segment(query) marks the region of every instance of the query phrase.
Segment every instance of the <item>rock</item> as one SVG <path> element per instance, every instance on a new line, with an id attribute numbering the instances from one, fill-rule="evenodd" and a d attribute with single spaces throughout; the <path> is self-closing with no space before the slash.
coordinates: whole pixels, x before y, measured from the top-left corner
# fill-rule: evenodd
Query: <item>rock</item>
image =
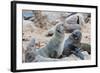
<path id="1" fill-rule="evenodd" d="M 81 48 L 83 51 L 87 51 L 89 55 L 90 53 L 91 55 L 91 45 L 86 43 L 81 43 Z"/>
<path id="2" fill-rule="evenodd" d="M 33 32 L 35 32 L 33 31 L 37 28 L 36 27 L 32 21 L 27 20 L 23 20 L 23 32 L 29 32 L 27 31 Z"/>
<path id="3" fill-rule="evenodd" d="M 79 29 L 77 30 L 81 30 L 81 26 L 85 24 L 84 21 L 84 16 L 83 18 L 82 14 L 77 13 L 77 14 L 72 15 L 66 18 L 65 21 L 65 31 L 68 32 L 74 32 L 72 31 Z"/>
<path id="4" fill-rule="evenodd" d="M 25 17 L 24 15 L 24 20 L 28 20 L 32 18 L 32 16 L 28 17 Z"/>
<path id="5" fill-rule="evenodd" d="M 69 32 L 70 33 L 74 31 L 75 30 L 81 30 L 81 26 L 78 24 L 65 24 L 65 32 Z"/>
<path id="6" fill-rule="evenodd" d="M 84 25 L 84 18 L 82 14 L 78 13 L 73 15 L 72 15 L 67 18 L 66 17 L 65 23 L 68 24 L 75 24 Z"/>
<path id="7" fill-rule="evenodd" d="M 35 17 L 33 17 L 28 20 L 33 21 L 35 20 Z"/>
<path id="8" fill-rule="evenodd" d="M 84 56 L 85 61 L 86 60 L 92 59 L 91 58 L 91 57 L 88 53 L 87 51 L 84 51 L 82 52 Z"/>

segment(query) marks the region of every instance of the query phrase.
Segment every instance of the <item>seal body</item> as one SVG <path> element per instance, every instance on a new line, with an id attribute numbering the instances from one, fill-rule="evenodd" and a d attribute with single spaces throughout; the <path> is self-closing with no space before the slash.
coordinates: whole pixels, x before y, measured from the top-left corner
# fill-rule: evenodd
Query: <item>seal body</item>
<path id="1" fill-rule="evenodd" d="M 62 54 L 66 56 L 69 56 L 72 52 L 71 53 L 72 48 L 71 50 L 71 45 L 72 45 L 78 48 L 80 47 L 80 43 L 82 36 L 82 32 L 81 34 L 80 30 L 77 30 L 73 31 L 71 35 L 65 40 L 64 45 L 64 49 Z"/>
<path id="2" fill-rule="evenodd" d="M 50 40 L 44 48 L 39 49 L 38 53 L 42 56 L 44 57 L 57 58 L 62 54 L 63 50 L 63 46 L 64 42 L 63 44 L 64 36 L 64 28 L 63 23 L 59 23 L 56 27 L 55 29 L 55 33 L 54 34 Z"/>
<path id="3" fill-rule="evenodd" d="M 25 62 L 32 62 L 35 58 L 36 54 L 35 43 L 35 38 L 32 38 L 29 42 L 26 48 L 25 53 Z"/>

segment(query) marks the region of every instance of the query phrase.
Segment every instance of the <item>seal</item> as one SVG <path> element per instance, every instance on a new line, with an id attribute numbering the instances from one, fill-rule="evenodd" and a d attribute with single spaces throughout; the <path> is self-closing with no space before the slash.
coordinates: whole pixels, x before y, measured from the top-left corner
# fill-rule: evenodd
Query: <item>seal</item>
<path id="1" fill-rule="evenodd" d="M 82 34 L 80 30 L 74 30 L 71 34 L 67 39 L 65 39 L 64 45 L 64 49 L 62 55 L 64 56 L 68 56 L 72 54 L 72 53 L 78 56 L 80 55 L 78 54 L 82 52 L 79 50 L 77 51 L 79 52 L 76 52 L 78 48 L 79 49 L 81 45 L 80 41 L 81 43 Z M 82 59 L 83 59 L 83 58 L 82 57 Z"/>
<path id="2" fill-rule="evenodd" d="M 44 57 L 54 58 L 58 58 L 62 53 L 63 52 L 64 38 L 65 37 L 64 32 L 64 24 L 62 23 L 58 23 L 55 29 L 54 35 L 52 37 L 45 47 L 42 48 L 38 50 L 38 54 L 39 54 Z"/>

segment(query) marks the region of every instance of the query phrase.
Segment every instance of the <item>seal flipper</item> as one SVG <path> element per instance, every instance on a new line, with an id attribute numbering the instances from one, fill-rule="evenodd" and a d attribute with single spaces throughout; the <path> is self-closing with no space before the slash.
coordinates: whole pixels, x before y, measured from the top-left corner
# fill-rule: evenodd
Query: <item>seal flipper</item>
<path id="1" fill-rule="evenodd" d="M 72 53 L 73 54 L 78 57 L 82 60 L 84 60 L 84 56 L 81 52 L 81 49 L 76 47 L 77 46 L 71 45 L 70 44 L 70 48 Z"/>

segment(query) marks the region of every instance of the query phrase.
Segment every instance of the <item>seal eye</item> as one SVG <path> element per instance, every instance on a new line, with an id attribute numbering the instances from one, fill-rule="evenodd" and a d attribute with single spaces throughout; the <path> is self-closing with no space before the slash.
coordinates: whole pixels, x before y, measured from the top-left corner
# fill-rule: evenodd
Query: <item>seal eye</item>
<path id="1" fill-rule="evenodd" d="M 76 34 L 75 34 L 73 34 L 74 39 L 76 39 L 77 41 L 78 37 Z"/>
<path id="2" fill-rule="evenodd" d="M 60 29 L 59 31 L 58 29 L 57 32 L 61 33 Z"/>
<path id="3" fill-rule="evenodd" d="M 73 37 L 77 37 L 76 34 L 73 34 Z"/>

